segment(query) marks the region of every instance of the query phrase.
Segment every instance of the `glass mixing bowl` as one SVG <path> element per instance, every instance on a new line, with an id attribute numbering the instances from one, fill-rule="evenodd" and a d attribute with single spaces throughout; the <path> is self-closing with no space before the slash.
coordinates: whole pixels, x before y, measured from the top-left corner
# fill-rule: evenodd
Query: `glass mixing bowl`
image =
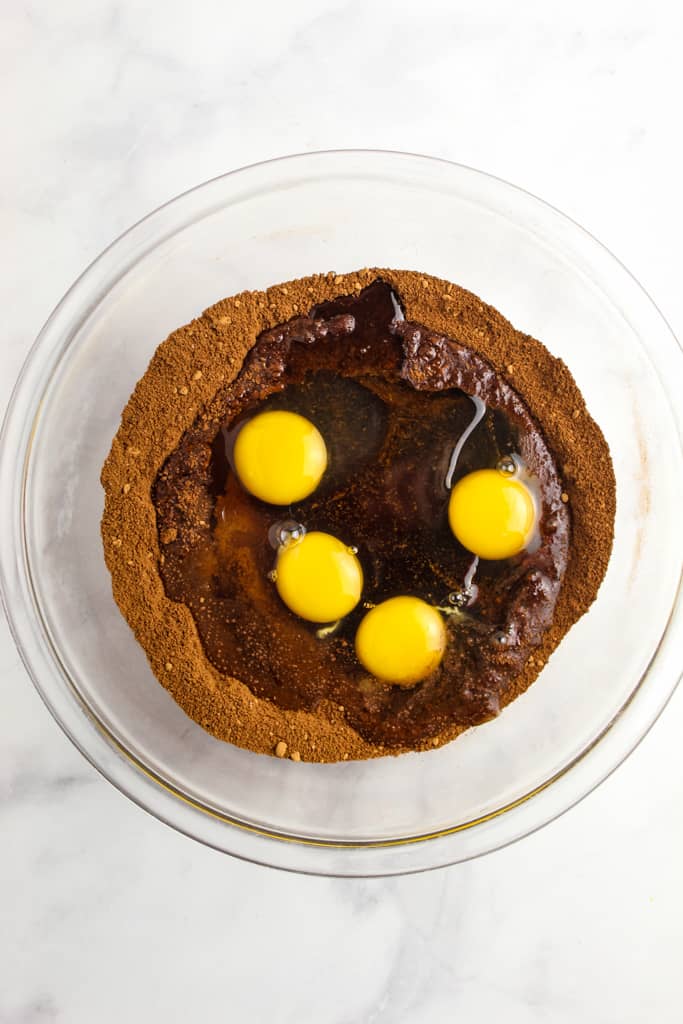
<path id="1" fill-rule="evenodd" d="M 672 397 L 681 380 L 683 357 L 662 316 L 629 273 L 584 230 L 538 199 L 493 177 L 442 161 L 395 153 L 345 151 L 295 156 L 238 170 L 181 195 L 137 224 L 101 255 L 66 294 L 36 341 L 17 384 L 3 428 L 0 464 L 2 588 L 7 614 L 26 667 L 50 711 L 83 754 L 118 788 L 157 817 L 198 840 L 235 855 L 275 866 L 314 873 L 364 876 L 417 871 L 477 856 L 531 832 L 576 803 L 619 764 L 649 728 L 673 691 L 680 669 L 683 626 L 679 588 L 683 561 L 681 407 Z M 217 741 L 186 717 L 155 679 L 113 600 L 98 533 L 103 497 L 98 477 L 124 405 L 159 341 L 223 296 L 323 270 L 348 271 L 365 266 L 387 266 L 428 272 L 461 284 L 501 310 L 517 327 L 538 337 L 568 364 L 612 449 L 618 488 L 617 536 L 609 569 L 596 604 L 572 630 L 534 685 L 496 719 L 437 751 L 365 762 L 317 765 L 259 756 Z"/>

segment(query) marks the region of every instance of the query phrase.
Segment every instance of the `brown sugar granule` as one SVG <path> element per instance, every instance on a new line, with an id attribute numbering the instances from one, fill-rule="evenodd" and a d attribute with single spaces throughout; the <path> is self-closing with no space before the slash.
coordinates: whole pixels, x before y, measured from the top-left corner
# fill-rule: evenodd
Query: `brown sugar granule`
<path id="1" fill-rule="evenodd" d="M 287 744 L 283 741 L 279 741 L 275 747 L 275 754 L 278 758 L 282 758 L 286 756 L 287 750 Z"/>
<path id="2" fill-rule="evenodd" d="M 400 294 L 407 318 L 451 337 L 483 355 L 500 374 L 514 364 L 514 387 L 525 400 L 571 486 L 572 530 L 570 557 L 551 626 L 533 660 L 529 659 L 505 700 L 512 700 L 529 686 L 569 628 L 592 604 L 604 575 L 611 551 L 615 506 L 615 483 L 608 447 L 565 364 L 534 339 L 514 329 L 501 314 L 464 289 L 428 275 L 405 271 L 367 269 L 344 275 L 321 274 L 221 300 L 197 319 L 175 331 L 159 346 L 123 412 L 121 424 L 102 472 L 105 500 L 102 533 L 106 562 L 111 574 L 114 597 L 159 678 L 186 713 L 216 737 L 257 752 L 275 754 L 274 736 L 288 736 L 286 748 L 299 753 L 302 760 L 335 761 L 375 757 L 402 752 L 367 742 L 346 723 L 337 706 L 320 705 L 315 711 L 288 711 L 254 695 L 242 681 L 219 673 L 205 658 L 190 609 L 167 598 L 159 574 L 160 540 L 150 491 L 160 468 L 195 420 L 205 414 L 218 392 L 234 380 L 259 333 L 338 295 L 356 293 L 380 276 Z M 130 478 L 130 453 L 135 455 L 135 502 L 122 493 Z M 437 740 L 441 744 L 451 741 L 462 729 L 445 726 Z M 136 557 L 127 561 L 118 554 L 125 539 L 125 552 Z M 173 383 L 193 379 L 192 391 Z M 431 738 L 421 749 L 433 749 Z M 167 663 L 176 666 L 169 677 Z"/>

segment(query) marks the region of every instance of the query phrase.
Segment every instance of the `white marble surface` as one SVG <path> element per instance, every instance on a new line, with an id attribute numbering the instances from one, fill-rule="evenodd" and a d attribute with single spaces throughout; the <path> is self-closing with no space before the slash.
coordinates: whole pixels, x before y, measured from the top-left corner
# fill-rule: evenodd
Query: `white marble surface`
<path id="1" fill-rule="evenodd" d="M 206 178 L 251 161 L 304 149 L 358 146 L 424 151 L 477 166 L 529 188 L 571 214 L 611 247 L 649 289 L 680 336 L 683 332 L 680 100 L 683 16 L 672 2 L 507 3 L 302 1 L 293 4 L 158 0 L 4 0 L 0 13 L 0 103 L 4 157 L 0 162 L 0 405 L 4 403 L 33 336 L 72 278 L 120 231 L 160 202 Z M 301 878 L 235 862 L 175 834 L 130 804 L 96 775 L 64 738 L 33 691 L 2 622 L 0 647 L 3 711 L 0 720 L 0 1020 L 3 1024 L 221 1021 L 346 1024 L 537 1022 L 602 1024 L 681 1021 L 680 966 L 683 943 L 682 691 L 628 763 L 583 804 L 537 835 L 481 861 L 419 877 L 369 882 Z"/>

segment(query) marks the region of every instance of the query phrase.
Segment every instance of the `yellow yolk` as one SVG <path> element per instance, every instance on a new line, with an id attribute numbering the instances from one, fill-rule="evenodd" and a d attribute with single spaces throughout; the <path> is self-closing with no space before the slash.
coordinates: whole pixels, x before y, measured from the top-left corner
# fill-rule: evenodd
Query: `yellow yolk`
<path id="1" fill-rule="evenodd" d="M 495 560 L 508 558 L 522 551 L 527 545 L 533 531 L 535 520 L 534 502 L 530 492 L 520 481 L 496 469 L 481 469 L 464 476 L 453 488 L 450 499 L 448 513 L 451 530 L 463 546 L 483 559 Z"/>
<path id="2" fill-rule="evenodd" d="M 446 642 L 446 633 L 442 617 L 437 610 L 418 598 L 409 596 L 399 596 L 385 601 L 373 608 L 363 619 L 357 631 L 355 643 L 357 657 L 369 673 L 384 681 L 405 686 L 414 684 L 427 676 L 439 665 L 444 653 Z"/>
<path id="3" fill-rule="evenodd" d="M 327 453 L 325 441 L 313 423 L 298 414 L 286 411 L 273 410 L 256 415 L 243 426 L 236 439 L 233 456 L 236 472 L 244 488 L 261 500 L 276 505 L 286 505 L 304 499 L 316 489 L 327 466 Z"/>
<path id="4" fill-rule="evenodd" d="M 294 613 L 307 620 L 319 623 L 334 622 L 349 613 L 359 601 L 363 585 L 363 573 L 359 562 L 353 551 L 336 538 L 323 532 L 312 532 L 280 549 L 276 566 L 276 586 L 282 600 Z"/>

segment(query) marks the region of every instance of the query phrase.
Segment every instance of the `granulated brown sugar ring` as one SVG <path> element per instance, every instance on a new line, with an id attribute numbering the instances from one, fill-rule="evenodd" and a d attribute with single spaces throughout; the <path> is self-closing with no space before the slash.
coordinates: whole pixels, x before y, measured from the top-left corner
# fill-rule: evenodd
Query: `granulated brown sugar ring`
<path id="1" fill-rule="evenodd" d="M 611 545 L 614 510 L 614 480 L 608 450 L 566 367 L 538 342 L 515 331 L 497 312 L 456 286 L 419 274 L 378 270 L 342 276 L 318 276 L 271 288 L 265 293 L 246 293 L 221 301 L 193 323 L 175 332 L 161 345 L 124 412 L 122 424 L 102 473 L 107 498 L 102 530 L 116 600 L 148 655 L 155 674 L 191 716 L 216 736 L 260 752 L 272 753 L 280 741 L 306 761 L 376 756 L 409 748 L 370 742 L 350 727 L 338 705 L 326 702 L 313 711 L 284 709 L 254 695 L 244 683 L 216 671 L 207 660 L 188 608 L 167 599 L 159 574 L 160 547 L 151 493 L 156 474 L 194 422 L 209 429 L 220 390 L 232 384 L 257 336 L 275 324 L 306 314 L 312 306 L 344 294 L 355 294 L 379 276 L 390 283 L 401 296 L 407 319 L 454 338 L 488 360 L 502 378 L 509 378 L 538 422 L 560 468 L 572 515 L 573 532 L 569 561 L 551 627 L 539 649 L 517 677 L 506 701 L 527 687 L 568 628 L 591 605 L 605 570 Z M 410 747 L 438 746 L 457 735 L 463 726 L 446 726 L 438 735 Z M 173 543 L 169 532 L 161 542 Z"/>

